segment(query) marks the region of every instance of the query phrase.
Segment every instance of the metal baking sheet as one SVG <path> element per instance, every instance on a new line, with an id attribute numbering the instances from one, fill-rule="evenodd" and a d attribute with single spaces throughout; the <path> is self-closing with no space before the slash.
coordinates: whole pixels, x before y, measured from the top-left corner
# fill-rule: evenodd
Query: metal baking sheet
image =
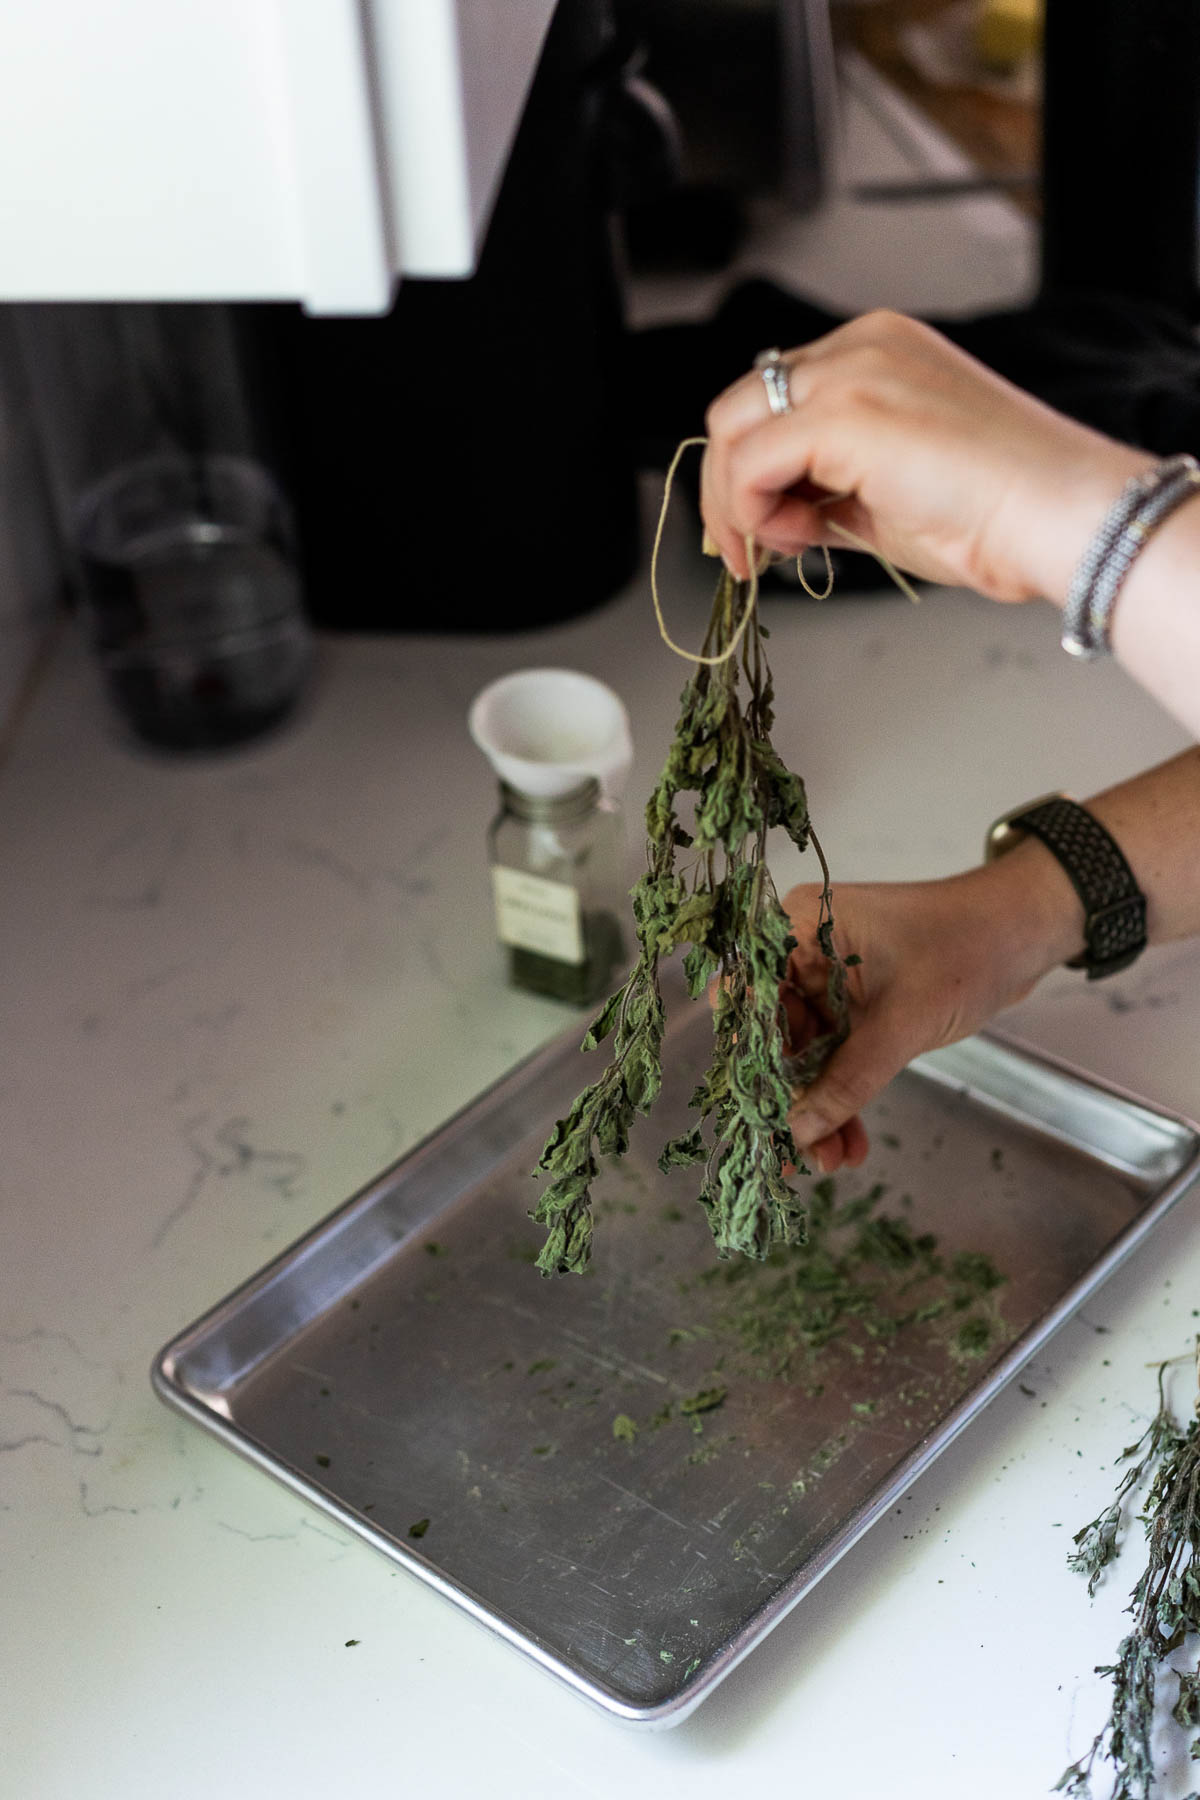
<path id="1" fill-rule="evenodd" d="M 869 1195 L 914 1238 L 933 1233 L 945 1268 L 964 1252 L 984 1252 L 1007 1279 L 980 1300 L 923 1318 L 917 1281 L 907 1324 L 882 1340 L 857 1321 L 827 1344 L 779 1342 L 776 1300 L 793 1267 L 716 1261 L 690 1170 L 657 1171 L 660 1144 L 688 1123 L 687 1100 L 708 1055 L 707 1009 L 685 1003 L 671 1012 L 664 1091 L 652 1120 L 640 1122 L 629 1157 L 598 1182 L 595 1266 L 586 1276 L 543 1281 L 531 1264 L 542 1234 L 526 1217 L 535 1192 L 529 1173 L 545 1136 L 592 1068 L 578 1053 L 578 1027 L 525 1063 L 163 1349 L 152 1374 L 159 1395 L 454 1601 L 588 1699 L 631 1723 L 673 1725 L 689 1713 L 890 1505 L 1180 1197 L 1200 1169 L 1197 1127 L 998 1038 L 976 1037 L 914 1063 L 867 1111 L 873 1151 L 865 1169 L 835 1178 L 835 1206 Z M 964 1355 L 960 1321 L 987 1317 Z"/>

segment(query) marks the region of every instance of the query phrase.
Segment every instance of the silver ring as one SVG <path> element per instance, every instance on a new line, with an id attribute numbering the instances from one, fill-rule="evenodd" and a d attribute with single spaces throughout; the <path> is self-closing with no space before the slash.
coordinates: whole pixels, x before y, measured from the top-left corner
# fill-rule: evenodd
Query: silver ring
<path id="1" fill-rule="evenodd" d="M 760 352 L 754 359 L 754 369 L 760 373 L 766 390 L 769 407 L 773 415 L 782 416 L 793 411 L 790 395 L 790 369 L 777 346 Z"/>

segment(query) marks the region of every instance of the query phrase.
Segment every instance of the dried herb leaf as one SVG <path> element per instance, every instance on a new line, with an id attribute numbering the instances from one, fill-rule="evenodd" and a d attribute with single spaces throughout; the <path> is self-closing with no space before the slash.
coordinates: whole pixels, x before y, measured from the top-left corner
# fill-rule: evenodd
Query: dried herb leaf
<path id="1" fill-rule="evenodd" d="M 679 1404 L 679 1411 L 686 1415 L 697 1415 L 714 1410 L 723 1404 L 727 1397 L 728 1389 L 723 1385 L 718 1385 L 711 1388 L 702 1390 L 691 1396 L 683 1399 Z"/>

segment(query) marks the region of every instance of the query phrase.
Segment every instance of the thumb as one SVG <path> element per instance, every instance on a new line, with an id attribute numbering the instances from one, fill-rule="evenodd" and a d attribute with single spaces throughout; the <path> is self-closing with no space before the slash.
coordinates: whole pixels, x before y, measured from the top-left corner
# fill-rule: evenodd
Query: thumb
<path id="1" fill-rule="evenodd" d="M 845 1042 L 834 1052 L 816 1080 L 795 1095 L 788 1122 L 798 1149 L 807 1149 L 847 1124 L 903 1068 L 915 1050 L 909 1046 L 905 1034 L 883 1014 L 874 1017 L 868 1016 L 857 1024 Z"/>

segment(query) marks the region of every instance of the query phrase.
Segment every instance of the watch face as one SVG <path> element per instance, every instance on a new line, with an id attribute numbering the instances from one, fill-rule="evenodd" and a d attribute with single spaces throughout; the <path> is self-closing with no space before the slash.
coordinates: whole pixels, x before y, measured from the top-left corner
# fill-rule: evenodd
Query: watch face
<path id="1" fill-rule="evenodd" d="M 1053 792 L 1022 804 L 1004 815 L 993 823 L 989 829 L 985 841 L 985 861 L 991 861 L 1015 847 L 1027 835 L 1018 822 L 1025 815 L 1052 800 L 1071 798 L 1062 792 Z"/>
<path id="2" fill-rule="evenodd" d="M 985 859 L 991 862 L 1019 843 L 1025 834 L 1014 827 L 1007 817 L 995 822 L 989 829 L 985 845 Z"/>

